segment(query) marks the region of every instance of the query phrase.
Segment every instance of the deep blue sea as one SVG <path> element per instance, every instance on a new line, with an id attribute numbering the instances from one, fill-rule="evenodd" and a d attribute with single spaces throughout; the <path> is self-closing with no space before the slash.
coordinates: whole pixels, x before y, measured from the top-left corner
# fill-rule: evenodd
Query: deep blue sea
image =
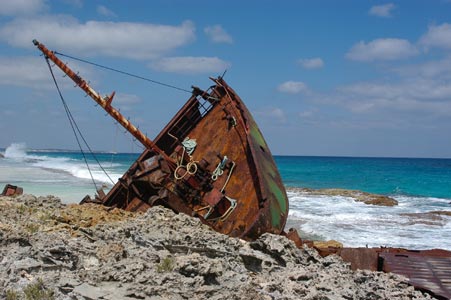
<path id="1" fill-rule="evenodd" d="M 293 156 L 276 156 L 275 158 L 289 197 L 290 207 L 288 226 L 297 228 L 304 237 L 324 240 L 335 239 L 348 246 L 387 246 L 417 249 L 442 248 L 451 250 L 451 216 L 431 214 L 430 211 L 451 211 L 451 159 L 319 157 Z M 95 190 L 91 177 L 81 154 L 76 152 L 56 150 L 27 150 L 24 144 L 14 144 L 0 151 L 5 157 L 0 160 L 0 188 L 9 183 L 23 187 L 26 193 L 38 195 L 56 195 L 66 203 L 78 203 L 86 194 L 93 195 Z M 335 188 L 358 190 L 391 196 L 398 201 L 399 205 L 392 207 L 384 207 L 362 204 L 349 197 L 313 194 L 296 188 L 310 188 L 314 189 Z M 127 169 L 139 154 L 115 153 L 96 153 L 97 158 L 110 177 L 115 182 Z M 112 183 L 89 155 L 90 170 L 98 187 L 103 185 L 110 187 Z"/>

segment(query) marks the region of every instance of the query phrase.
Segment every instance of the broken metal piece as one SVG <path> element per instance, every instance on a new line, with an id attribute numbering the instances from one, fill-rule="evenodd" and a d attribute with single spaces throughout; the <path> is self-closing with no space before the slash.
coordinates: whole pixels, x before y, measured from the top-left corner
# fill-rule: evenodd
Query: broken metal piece
<path id="1" fill-rule="evenodd" d="M 1 195 L 4 196 L 15 196 L 22 195 L 23 193 L 23 188 L 9 184 L 6 184 Z"/>

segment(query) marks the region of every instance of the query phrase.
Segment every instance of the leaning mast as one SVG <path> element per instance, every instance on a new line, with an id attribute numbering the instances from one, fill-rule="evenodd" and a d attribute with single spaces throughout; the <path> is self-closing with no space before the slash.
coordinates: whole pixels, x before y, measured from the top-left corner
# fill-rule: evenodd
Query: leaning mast
<path id="1" fill-rule="evenodd" d="M 54 63 L 98 104 L 100 106 L 112 117 L 137 139 L 140 142 L 147 148 L 153 150 L 159 154 L 169 163 L 175 164 L 174 160 L 171 158 L 150 139 L 127 119 L 115 108 L 111 105 L 115 92 L 114 92 L 109 96 L 102 97 L 93 89 L 89 85 L 86 81 L 72 70 L 56 56 L 54 52 L 48 49 L 41 43 L 36 40 L 33 40 L 33 44 L 45 55 L 46 59 L 50 59 Z"/>

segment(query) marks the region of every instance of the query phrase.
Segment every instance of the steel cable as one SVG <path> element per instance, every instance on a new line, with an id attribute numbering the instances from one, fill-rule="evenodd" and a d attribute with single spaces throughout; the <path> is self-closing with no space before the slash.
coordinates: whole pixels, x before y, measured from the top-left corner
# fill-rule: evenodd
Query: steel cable
<path id="1" fill-rule="evenodd" d="M 133 74 L 128 72 L 117 69 L 102 65 L 92 62 L 79 58 L 68 55 L 55 51 L 54 54 L 59 55 L 75 60 L 88 64 L 101 68 L 115 72 L 125 75 L 129 76 L 146 81 L 163 86 L 192 94 L 192 91 L 172 85 L 168 84 L 148 78 L 138 75 Z"/>
<path id="2" fill-rule="evenodd" d="M 90 153 L 97 163 L 102 170 L 114 186 L 114 182 L 102 166 L 94 153 L 85 139 L 73 117 L 65 100 L 60 89 L 50 64 L 47 57 L 46 61 L 57 90 L 61 100 L 65 109 L 66 114 L 69 120 L 70 124 L 78 145 L 83 157 L 89 172 L 92 181 L 97 192 L 97 186 L 94 179 L 85 154 L 82 147 L 78 136 L 77 131 Z"/>

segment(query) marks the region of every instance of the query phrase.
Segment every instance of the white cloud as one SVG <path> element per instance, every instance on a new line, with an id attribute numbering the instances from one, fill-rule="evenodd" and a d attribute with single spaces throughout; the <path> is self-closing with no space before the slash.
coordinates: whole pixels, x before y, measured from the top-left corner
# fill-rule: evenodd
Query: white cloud
<path id="1" fill-rule="evenodd" d="M 420 64 L 403 66 L 401 67 L 393 68 L 393 71 L 403 77 L 409 77 L 430 78 L 428 79 L 434 78 L 438 80 L 451 80 L 451 56 L 443 59 L 435 61 L 431 61 Z"/>
<path id="2" fill-rule="evenodd" d="M 281 108 L 273 107 L 268 107 L 254 113 L 257 115 L 262 117 L 266 119 L 270 119 L 272 121 L 270 122 L 276 121 L 280 123 L 285 123 L 287 120 L 284 112 Z"/>
<path id="3" fill-rule="evenodd" d="M 41 11 L 46 8 L 46 0 L 12 0 L 8 1 L 3 1 L 0 5 L 0 15 L 8 15 L 12 16 L 21 15 L 27 15 L 36 13 Z"/>
<path id="4" fill-rule="evenodd" d="M 370 15 L 381 17 L 391 17 L 392 15 L 392 11 L 397 7 L 392 3 L 386 3 L 388 4 L 372 6 L 369 12 Z"/>
<path id="5" fill-rule="evenodd" d="M 317 58 L 304 59 L 300 59 L 298 60 L 298 64 L 302 66 L 303 68 L 308 69 L 315 69 L 322 68 L 324 65 L 324 63 L 322 59 L 317 57 Z"/>
<path id="6" fill-rule="evenodd" d="M 308 89 L 306 84 L 302 82 L 291 81 L 287 81 L 279 85 L 277 89 L 281 92 L 286 93 L 292 94 L 296 94 L 307 91 L 307 89 Z"/>
<path id="7" fill-rule="evenodd" d="M 213 42 L 218 43 L 227 43 L 232 44 L 233 42 L 233 38 L 223 29 L 221 25 L 216 25 L 212 26 L 209 26 L 204 28 L 205 33 Z"/>
<path id="8" fill-rule="evenodd" d="M 106 7 L 102 5 L 98 5 L 100 6 L 97 6 L 97 12 L 101 15 L 109 17 L 116 17 L 116 14 L 112 11 Z"/>
<path id="9" fill-rule="evenodd" d="M 27 57 L 4 57 L 0 59 L 0 85 L 12 86 L 31 87 L 37 88 L 50 87 L 51 79 L 49 71 L 43 58 L 33 57 L 35 58 Z"/>
<path id="10" fill-rule="evenodd" d="M 274 108 L 269 111 L 269 115 L 277 118 L 280 120 L 285 119 L 285 115 L 282 109 L 278 108 Z"/>
<path id="11" fill-rule="evenodd" d="M 313 110 L 308 110 L 304 111 L 298 113 L 299 117 L 304 118 L 310 118 L 314 115 L 315 111 Z"/>
<path id="12" fill-rule="evenodd" d="M 128 105 L 137 104 L 141 102 L 141 98 L 136 95 L 132 94 L 128 94 L 120 93 L 121 94 L 117 94 L 113 99 L 113 102 L 119 104 L 124 104 Z"/>
<path id="13" fill-rule="evenodd" d="M 116 108 L 120 108 L 121 110 L 128 111 L 132 110 L 133 107 L 136 107 L 136 103 L 137 104 L 141 102 L 141 98 L 138 96 L 133 94 L 129 94 L 119 93 L 118 95 L 117 93 L 113 99 L 113 104 Z"/>
<path id="14" fill-rule="evenodd" d="M 361 41 L 353 46 L 346 55 L 347 58 L 352 60 L 359 61 L 393 60 L 403 59 L 411 57 L 419 54 L 419 50 L 408 41 L 404 39 L 388 38 L 383 39 L 376 39 L 367 43 Z"/>
<path id="15" fill-rule="evenodd" d="M 0 57 L 0 85 L 11 86 L 27 87 L 39 90 L 44 89 L 54 88 L 54 84 L 51 78 L 48 67 L 43 57 Z M 71 80 L 61 80 L 62 71 L 58 67 L 54 67 L 53 70 L 56 76 L 59 86 L 74 86 Z M 92 70 L 74 63 L 70 67 L 74 70 L 80 71 L 80 75 L 86 78 L 92 76 Z"/>
<path id="16" fill-rule="evenodd" d="M 377 112 L 384 116 L 383 112 L 392 113 L 396 111 L 401 112 L 413 112 L 424 115 L 432 113 L 438 115 L 444 115 L 451 116 L 451 86 L 445 82 L 439 80 L 418 78 L 411 78 L 395 83 L 381 83 L 363 82 L 341 87 L 337 91 L 338 93 L 330 98 L 335 103 L 346 108 L 352 112 L 357 113 L 373 113 Z"/>
<path id="17" fill-rule="evenodd" d="M 436 126 L 439 122 L 447 120 L 451 117 L 451 56 L 443 59 L 414 64 L 406 64 L 393 68 L 384 68 L 385 73 L 382 80 L 359 82 L 338 87 L 333 92 L 325 94 L 315 94 L 311 90 L 308 97 L 303 97 L 304 102 L 329 109 L 341 116 L 347 112 L 353 113 L 349 117 L 365 120 L 374 120 L 371 126 L 382 128 L 384 123 L 391 124 L 397 124 L 406 128 L 410 126 Z"/>
<path id="18" fill-rule="evenodd" d="M 230 67 L 230 64 L 216 57 L 170 57 L 166 58 L 163 58 L 154 62 L 150 67 L 157 70 L 167 72 L 185 74 L 214 73 L 222 72 Z"/>
<path id="19" fill-rule="evenodd" d="M 427 33 L 423 35 L 420 39 L 419 43 L 427 48 L 432 47 L 442 48 L 447 49 L 451 49 L 451 24 L 447 23 L 442 24 L 437 26 L 430 26 Z"/>
<path id="20" fill-rule="evenodd" d="M 67 16 L 49 16 L 31 19 L 17 19 L 0 28 L 0 39 L 15 47 L 29 48 L 32 40 L 36 39 L 54 49 L 62 51 L 68 49 L 72 53 L 79 53 L 87 55 L 99 55 L 137 59 L 152 59 L 160 56 L 178 47 L 185 45 L 195 38 L 195 28 L 192 22 L 186 21 L 178 26 L 161 25 L 144 23 L 116 22 L 107 22 L 89 21 L 85 23 L 80 23 L 74 18 Z"/>

